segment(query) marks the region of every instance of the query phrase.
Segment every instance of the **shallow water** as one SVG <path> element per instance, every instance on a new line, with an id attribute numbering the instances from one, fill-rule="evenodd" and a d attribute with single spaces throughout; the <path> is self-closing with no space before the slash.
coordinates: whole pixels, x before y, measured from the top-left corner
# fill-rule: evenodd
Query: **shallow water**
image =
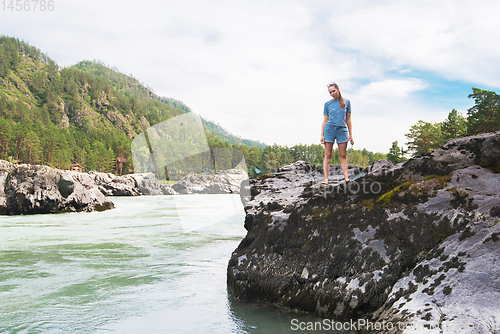
<path id="1" fill-rule="evenodd" d="M 280 311 L 272 306 L 234 301 L 226 287 L 226 265 L 232 253 L 246 233 L 243 227 L 244 212 L 238 195 L 188 195 L 172 196 L 112 197 L 117 209 L 102 212 L 90 213 L 71 213 L 55 215 L 0 216 L 0 333 L 304 333 L 316 333 L 312 331 L 292 330 L 292 318 L 302 322 L 323 320 L 310 316 Z"/>

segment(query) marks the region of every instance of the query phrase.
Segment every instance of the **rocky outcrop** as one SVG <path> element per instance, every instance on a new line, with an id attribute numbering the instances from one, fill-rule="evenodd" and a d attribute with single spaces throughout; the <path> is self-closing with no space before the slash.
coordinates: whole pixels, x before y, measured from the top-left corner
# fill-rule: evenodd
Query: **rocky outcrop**
<path id="1" fill-rule="evenodd" d="M 85 173 L 80 173 L 82 178 L 96 184 L 102 193 L 107 196 L 127 196 L 150 195 L 171 195 L 176 194 L 171 185 L 159 182 L 153 173 L 142 173 L 119 176 L 109 173 L 101 173 L 92 171 L 87 174 Z"/>
<path id="2" fill-rule="evenodd" d="M 13 171 L 15 167 L 16 166 L 11 163 L 3 160 L 0 160 L 0 214 L 6 214 L 7 212 L 7 195 L 5 191 L 5 186 L 9 173 Z"/>
<path id="3" fill-rule="evenodd" d="M 114 207 L 113 203 L 104 196 L 94 184 L 82 184 L 74 176 L 74 172 L 53 169 L 47 166 L 31 165 L 14 165 L 4 161 L 0 161 L 0 213 L 9 215 L 24 214 L 55 213 L 85 211 L 103 211 Z"/>
<path id="4" fill-rule="evenodd" d="M 177 194 L 169 184 L 159 182 L 153 173 L 132 174 L 121 176 L 116 176 L 110 173 L 101 173 L 95 172 L 83 173 L 71 171 L 54 169 L 47 166 L 31 165 L 24 164 L 20 165 L 15 165 L 6 161 L 0 160 L 0 214 L 26 214 L 72 212 L 77 211 L 101 211 L 113 208 L 113 203 L 104 196 L 170 195 Z"/>
<path id="5" fill-rule="evenodd" d="M 364 318 L 373 323 L 391 323 L 379 331 L 386 333 L 415 332 L 438 333 L 445 328 L 460 333 L 492 333 L 500 329 L 500 272 L 496 263 L 500 252 L 500 132 L 449 141 L 443 148 L 397 165 L 383 160 L 364 170 L 353 170 L 353 181 L 322 185 L 322 171 L 302 161 L 286 166 L 271 176 L 249 180 L 250 196 L 243 199 L 246 213 L 245 226 L 248 232 L 230 259 L 227 272 L 228 283 L 235 297 L 242 300 L 266 302 L 290 309 L 308 312 L 324 317 L 342 320 Z"/>
<path id="6" fill-rule="evenodd" d="M 188 174 L 180 180 L 175 183 L 172 187 L 177 193 L 184 194 L 224 194 L 239 193 L 241 184 L 245 180 L 249 178 L 246 172 L 240 169 L 230 169 L 228 170 L 221 170 L 211 174 Z"/>
<path id="7" fill-rule="evenodd" d="M 142 173 L 140 174 L 130 174 L 130 177 L 134 180 L 136 185 L 138 189 L 141 194 L 148 195 L 173 195 L 177 193 L 170 184 L 162 183 L 158 181 L 153 173 Z"/>
<path id="8" fill-rule="evenodd" d="M 93 171 L 87 173 L 75 173 L 74 176 L 76 178 L 83 184 L 92 184 L 96 185 L 99 190 L 106 196 L 136 196 L 141 195 L 135 183 L 135 180 L 128 175 L 124 176 L 116 176 L 110 173 L 101 173 Z"/>

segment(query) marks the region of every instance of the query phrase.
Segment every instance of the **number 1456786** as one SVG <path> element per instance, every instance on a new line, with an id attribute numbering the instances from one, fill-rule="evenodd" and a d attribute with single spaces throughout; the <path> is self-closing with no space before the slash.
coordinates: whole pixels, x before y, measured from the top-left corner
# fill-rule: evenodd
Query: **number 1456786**
<path id="1" fill-rule="evenodd" d="M 3 11 L 9 11 L 7 10 L 14 11 L 54 11 L 54 0 L 9 0 L 11 1 L 5 0 L 1 1 Z"/>

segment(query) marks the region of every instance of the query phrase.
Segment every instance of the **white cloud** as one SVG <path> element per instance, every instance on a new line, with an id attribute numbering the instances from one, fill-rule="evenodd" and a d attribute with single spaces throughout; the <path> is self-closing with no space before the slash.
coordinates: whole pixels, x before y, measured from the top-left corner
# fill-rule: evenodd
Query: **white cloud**
<path id="1" fill-rule="evenodd" d="M 409 66 L 423 70 L 433 71 L 450 79 L 471 81 L 500 87 L 500 67 L 494 66 L 500 56 L 500 48 L 496 42 L 500 37 L 500 23 L 498 16 L 500 5 L 498 1 L 427 1 L 406 2 L 398 1 L 352 1 L 344 3 L 340 15 L 332 11 L 330 26 L 345 48 L 357 51 L 365 57 L 385 59 L 396 66 Z"/>
<path id="2" fill-rule="evenodd" d="M 381 102 L 387 101 L 388 94 L 392 100 L 392 98 L 406 98 L 412 93 L 426 88 L 428 85 L 419 79 L 413 78 L 406 79 L 392 79 L 376 82 L 372 82 L 364 86 L 359 89 L 358 98 L 369 101 L 378 100 Z"/>
<path id="3" fill-rule="evenodd" d="M 412 94 L 426 88 L 427 84 L 421 80 L 413 78 L 402 80 L 390 79 L 378 82 L 373 82 L 358 88 L 351 98 L 353 107 L 353 130 L 355 142 L 371 151 L 388 152 L 392 142 L 397 140 L 400 146 L 407 142 L 404 134 L 408 132 L 409 128 L 420 119 L 424 119 L 430 122 L 437 122 L 444 118 L 448 111 L 431 107 L 423 101 L 417 101 Z"/>

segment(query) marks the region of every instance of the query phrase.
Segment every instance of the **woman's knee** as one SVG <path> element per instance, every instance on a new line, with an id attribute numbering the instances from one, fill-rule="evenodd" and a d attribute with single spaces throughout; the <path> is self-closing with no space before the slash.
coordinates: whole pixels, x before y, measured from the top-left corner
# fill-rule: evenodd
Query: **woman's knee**
<path id="1" fill-rule="evenodd" d="M 346 159 L 347 155 L 346 157 L 346 153 L 339 152 L 339 156 L 341 160 Z"/>

